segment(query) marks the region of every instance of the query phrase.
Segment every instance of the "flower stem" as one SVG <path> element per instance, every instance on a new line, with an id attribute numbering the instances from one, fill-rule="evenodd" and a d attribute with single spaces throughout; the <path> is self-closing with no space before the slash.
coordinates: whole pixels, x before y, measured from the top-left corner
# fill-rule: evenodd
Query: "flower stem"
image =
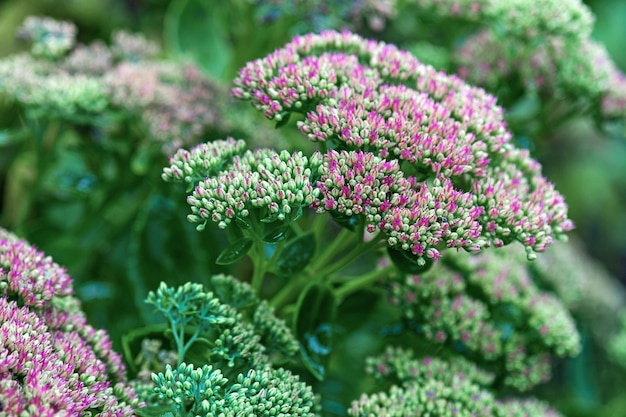
<path id="1" fill-rule="evenodd" d="M 381 269 L 375 270 L 367 274 L 351 279 L 339 288 L 335 290 L 335 296 L 339 299 L 345 299 L 349 295 L 363 288 L 368 286 L 389 274 L 396 268 L 392 264 Z"/>
<path id="2" fill-rule="evenodd" d="M 355 240 L 355 233 L 347 229 L 342 229 L 340 233 L 332 240 L 331 244 L 327 246 L 325 250 L 313 262 L 310 267 L 312 271 L 317 271 L 321 267 L 329 262 L 342 250 Z"/>
<path id="3" fill-rule="evenodd" d="M 318 272 L 318 276 L 327 276 L 344 268 L 364 254 L 379 247 L 384 246 L 384 241 L 380 240 L 379 235 L 376 235 L 370 242 L 362 242 L 354 247 L 351 251 L 335 263 L 330 265 Z"/>
<path id="4" fill-rule="evenodd" d="M 254 271 L 253 276 L 251 281 L 251 285 L 256 294 L 259 295 L 262 287 L 263 279 L 267 270 L 267 264 L 265 256 L 264 246 L 264 242 L 260 239 L 255 239 L 255 246 L 254 255 L 250 258 L 252 258 Z"/>

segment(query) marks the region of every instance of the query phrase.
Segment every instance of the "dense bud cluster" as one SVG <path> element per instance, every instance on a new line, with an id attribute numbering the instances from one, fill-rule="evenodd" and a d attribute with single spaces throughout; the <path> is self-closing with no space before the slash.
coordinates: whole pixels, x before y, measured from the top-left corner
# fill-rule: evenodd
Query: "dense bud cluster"
<path id="1" fill-rule="evenodd" d="M 166 62 L 157 58 L 160 51 L 157 45 L 140 35 L 119 31 L 113 33 L 110 46 L 99 41 L 75 45 L 76 28 L 72 24 L 51 19 L 31 17 L 26 20 L 19 32 L 20 37 L 32 43 L 31 54 L 21 54 L 7 57 L 0 61 L 0 91 L 25 107 L 32 117 L 56 117 L 74 122 L 100 124 L 104 119 L 108 122 L 119 119 L 119 114 L 137 119 L 149 138 L 162 144 L 164 154 L 170 155 L 179 147 L 197 142 L 198 138 L 211 129 L 218 130 L 232 128 L 232 119 L 221 112 L 225 102 L 229 101 L 226 92 L 193 65 Z"/>
<path id="2" fill-rule="evenodd" d="M 371 417 L 378 416 L 403 417 L 408 415 L 415 416 L 447 416 L 542 417 L 560 417 L 559 413 L 538 400 L 512 398 L 504 400 L 497 399 L 486 389 L 493 382 L 493 376 L 458 357 L 449 361 L 428 357 L 421 359 L 415 359 L 411 351 L 398 348 L 388 348 L 383 356 L 368 358 L 368 373 L 393 383 L 389 391 L 362 396 L 353 402 L 348 411 L 349 415 L 355 417 Z"/>
<path id="3" fill-rule="evenodd" d="M 234 380 L 227 379 L 220 370 L 208 365 L 194 369 L 193 365 L 183 363 L 176 368 L 167 365 L 164 373 L 155 374 L 152 379 L 156 385 L 155 390 L 161 399 L 169 402 L 177 415 L 188 415 L 212 417 L 217 415 L 226 417 L 245 416 L 255 416 L 314 417 L 317 407 L 315 397 L 309 386 L 299 380 L 298 376 L 282 368 L 276 369 L 269 367 L 254 369 L 238 374 Z"/>
<path id="4" fill-rule="evenodd" d="M 119 355 L 112 350 L 112 345 L 105 331 L 92 328 L 87 322 L 78 302 L 73 296 L 72 281 L 63 268 L 30 245 L 7 232 L 0 230 L 0 393 L 0 411 L 12 415 L 27 415 L 50 416 L 63 414 L 72 415 L 84 415 L 89 412 L 99 416 L 130 416 L 138 402 L 133 391 L 125 385 L 125 370 Z"/>
<path id="5" fill-rule="evenodd" d="M 149 293 L 147 302 L 155 306 L 167 319 L 171 328 L 179 363 L 185 360 L 185 356 L 199 339 L 209 343 L 207 354 L 213 364 L 235 369 L 247 369 L 270 363 L 269 353 L 277 352 L 287 357 L 293 356 L 298 351 L 298 344 L 283 320 L 276 318 L 271 307 L 265 301 L 259 300 L 248 284 L 241 282 L 230 276 L 218 275 L 211 278 L 207 290 L 200 284 L 188 283 L 177 288 L 169 287 L 163 282 L 157 291 Z"/>
<path id="6" fill-rule="evenodd" d="M 389 203 L 378 197 L 386 212 L 377 227 L 389 236 L 391 246 L 409 250 L 422 263 L 426 257 L 437 258 L 440 250 L 449 247 L 462 247 L 474 253 L 489 245 L 500 246 L 517 239 L 526 247 L 529 258 L 534 258 L 534 251 L 542 252 L 554 240 L 573 228 L 563 198 L 541 174 L 541 167 L 526 151 L 515 148 L 494 98 L 481 90 L 467 85 L 457 77 L 445 75 L 422 63 L 408 53 L 381 42 L 369 41 L 347 32 L 328 32 L 297 37 L 284 47 L 261 59 L 248 63 L 239 73 L 233 92 L 236 97 L 250 101 L 270 119 L 282 122 L 293 113 L 303 113 L 306 118 L 297 125 L 310 140 L 322 143 L 322 147 L 358 152 L 354 156 L 371 161 L 374 156 L 396 167 L 400 166 L 405 174 L 396 187 L 403 190 L 408 201 Z M 341 192 L 341 207 L 355 207 L 358 212 L 364 209 L 361 191 L 340 186 L 334 191 L 329 188 L 332 176 L 356 175 L 334 170 L 319 185 L 324 199 L 314 207 L 336 210 L 336 200 Z M 330 153 L 324 157 L 330 161 L 339 158 Z"/>
<path id="7" fill-rule="evenodd" d="M 50 59 L 56 59 L 62 56 L 70 50 L 75 44 L 77 31 L 75 25 L 69 22 L 59 21 L 45 17 L 29 16 L 18 30 L 18 38 L 32 42 L 32 55 Z"/>
<path id="8" fill-rule="evenodd" d="M 525 269 L 519 267 L 521 263 L 513 262 L 497 253 L 491 253 L 476 258 L 468 256 L 469 264 L 450 266 L 438 264 L 426 273 L 408 276 L 404 281 L 389 281 L 390 304 L 399 306 L 406 318 L 413 322 L 417 332 L 434 341 L 447 344 L 451 349 L 460 353 L 469 352 L 488 368 L 503 376 L 505 384 L 524 390 L 548 380 L 550 373 L 550 359 L 552 355 L 560 357 L 575 356 L 580 350 L 580 339 L 571 316 L 560 301 L 550 294 L 539 290 Z"/>

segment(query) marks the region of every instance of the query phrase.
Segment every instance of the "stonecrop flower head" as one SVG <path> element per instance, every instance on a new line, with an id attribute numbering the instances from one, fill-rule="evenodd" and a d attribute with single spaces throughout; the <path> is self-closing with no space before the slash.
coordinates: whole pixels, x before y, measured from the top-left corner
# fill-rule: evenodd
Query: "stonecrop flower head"
<path id="1" fill-rule="evenodd" d="M 565 36 L 575 38 L 585 38 L 590 35 L 594 21 L 593 15 L 587 6 L 580 0 L 446 0 L 414 0 L 415 5 L 424 11 L 443 17 L 459 18 L 485 25 L 493 26 L 502 36 L 515 37 L 521 39 L 534 40 L 539 36 Z"/>
<path id="2" fill-rule="evenodd" d="M 147 302 L 154 305 L 168 319 L 179 365 L 166 364 L 164 372 L 153 375 L 153 394 L 144 396 L 150 406 L 170 406 L 172 412 L 206 416 L 223 415 L 227 416 L 258 415 L 313 416 L 318 407 L 317 401 L 310 387 L 299 381 L 299 377 L 284 369 L 273 367 L 272 362 L 281 358 L 293 358 L 299 350 L 299 345 L 284 321 L 276 318 L 272 309 L 265 300 L 260 300 L 249 285 L 227 275 L 217 275 L 210 278 L 207 289 L 201 285 L 188 283 L 178 288 L 169 287 L 163 282 L 156 292 L 150 292 Z M 187 359 L 194 348 L 193 358 L 204 363 L 196 367 Z"/>
<path id="3" fill-rule="evenodd" d="M 140 114 L 150 136 L 163 144 L 164 154 L 171 155 L 179 147 L 193 143 L 210 127 L 220 126 L 220 115 L 217 108 L 213 103 L 220 92 L 218 86 L 202 75 L 196 66 L 166 63 L 152 60 L 139 59 L 139 52 L 133 52 L 132 57 L 121 55 L 129 61 L 124 61 L 108 72 L 104 78 L 112 104 L 135 113 Z"/>
<path id="4" fill-rule="evenodd" d="M 382 356 L 367 358 L 367 372 L 378 380 L 384 380 L 393 383 L 389 392 L 381 392 L 369 395 L 364 394 L 357 400 L 353 401 L 347 413 L 355 417 L 383 416 L 401 417 L 409 415 L 414 416 L 459 416 L 556 417 L 561 415 L 540 401 L 534 399 L 512 398 L 501 400 L 496 398 L 487 389 L 494 381 L 493 376 L 461 358 L 457 357 L 449 361 L 428 357 L 417 359 L 411 350 L 388 347 Z"/>
<path id="5" fill-rule="evenodd" d="M 224 112 L 230 99 L 226 91 L 191 64 L 169 62 L 159 58 L 160 51 L 157 45 L 141 35 L 120 31 L 114 32 L 109 45 L 97 40 L 89 44 L 74 44 L 75 27 L 67 22 L 60 22 L 47 18 L 28 18 L 19 34 L 34 44 L 31 53 L 14 55 L 0 60 L 0 91 L 22 106 L 30 117 L 39 118 L 57 117 L 72 122 L 101 126 L 103 120 L 109 123 L 118 120 L 136 120 L 150 141 L 162 144 L 163 153 L 170 156 L 179 147 L 197 143 L 199 138 L 209 130 L 219 131 L 233 129 L 233 118 Z M 249 129 L 244 124 L 240 130 Z"/>
<path id="6" fill-rule="evenodd" d="M 536 262 L 527 265 L 529 271 L 534 280 L 543 288 L 550 289 L 572 313 L 580 321 L 596 323 L 589 330 L 600 346 L 606 346 L 610 344 L 610 337 L 617 332 L 620 326 L 619 318 L 626 305 L 626 291 L 617 279 L 613 277 L 605 267 L 585 253 L 582 242 L 575 240 L 567 243 L 557 243 L 547 252 L 539 257 Z"/>
<path id="7" fill-rule="evenodd" d="M 275 317 L 271 308 L 266 301 L 258 299 L 250 286 L 230 276 L 216 275 L 211 278 L 207 290 L 200 284 L 189 283 L 177 288 L 169 287 L 163 282 L 157 291 L 149 293 L 147 302 L 155 306 L 167 319 L 171 328 L 179 364 L 186 360 L 186 354 L 199 338 L 211 347 L 206 354 L 206 361 L 222 368 L 248 369 L 271 363 L 268 354 L 278 353 L 290 358 L 298 352 L 298 345 L 294 337 L 283 321 Z"/>
<path id="8" fill-rule="evenodd" d="M 537 92 L 542 96 L 548 97 L 554 95 L 570 97 L 574 100 L 598 100 L 603 96 L 624 94 L 620 91 L 619 78 L 620 72 L 610 58 L 604 46 L 589 39 L 577 39 L 573 40 L 559 37 L 548 38 L 536 43 L 529 43 L 522 40 L 503 38 L 492 30 L 485 30 L 469 38 L 465 42 L 455 53 L 454 59 L 460 75 L 470 82 L 475 83 L 491 90 L 500 90 L 504 84 L 520 81 L 524 89 Z M 612 113 L 608 105 L 603 117 L 609 117 Z M 618 111 L 621 107 L 616 102 Z"/>
<path id="9" fill-rule="evenodd" d="M 18 30 L 18 37 L 31 42 L 33 46 L 31 50 L 33 55 L 52 60 L 59 58 L 66 54 L 75 45 L 77 31 L 75 25 L 70 22 L 60 21 L 45 17 L 33 16 L 29 16 Z"/>
<path id="10" fill-rule="evenodd" d="M 401 168 L 403 175 L 395 174 L 403 198 L 393 201 L 394 189 L 386 197 L 380 192 L 375 203 L 367 202 L 365 213 L 372 229 L 376 227 L 385 235 L 391 246 L 409 252 L 422 264 L 427 258 L 437 258 L 440 251 L 448 247 L 461 247 L 475 253 L 490 245 L 501 246 L 514 240 L 520 241 L 526 248 L 530 259 L 543 250 L 556 238 L 565 238 L 564 233 L 573 228 L 563 198 L 541 174 L 541 167 L 526 151 L 515 148 L 495 98 L 483 91 L 420 62 L 410 54 L 385 43 L 366 40 L 354 34 L 328 31 L 294 38 L 289 44 L 264 58 L 247 63 L 235 80 L 234 96 L 247 101 L 281 126 L 294 113 L 303 115 L 297 126 L 309 140 L 320 143 L 321 150 L 334 149 L 355 154 L 329 154 L 324 157 L 329 165 L 328 174 L 316 184 L 321 191 L 322 201 L 314 204 L 317 209 L 337 210 L 336 199 L 342 197 L 341 207 L 355 206 L 359 212 L 363 207 L 363 192 L 341 182 L 344 175 L 358 175 L 359 167 L 353 168 L 350 164 L 361 164 L 360 159 L 390 164 L 385 170 Z M 344 158 L 346 163 L 336 170 L 336 160 Z"/>
<path id="11" fill-rule="evenodd" d="M 384 29 L 386 20 L 395 17 L 397 0 L 366 0 L 345 2 L 333 0 L 292 0 L 288 1 L 276 0 L 255 0 L 255 13 L 263 23 L 270 23 L 283 17 L 296 20 L 296 30 L 300 32 L 307 31 L 318 31 L 331 28 L 340 29 L 350 28 L 355 30 L 365 26 L 374 31 L 380 31 Z"/>
<path id="12" fill-rule="evenodd" d="M 190 151 L 180 150 L 170 159 L 171 166 L 164 169 L 163 180 L 185 181 L 195 188 L 187 200 L 193 213 L 187 217 L 191 222 L 200 223 L 199 230 L 203 229 L 209 220 L 215 222 L 219 228 L 225 229 L 231 222 L 235 222 L 250 230 L 257 221 L 266 223 L 281 222 L 288 222 L 300 216 L 303 208 L 312 205 L 319 191 L 313 186 L 312 175 L 320 164 L 319 153 L 309 158 L 298 152 L 290 153 L 285 150 L 279 153 L 266 149 L 249 150 L 245 151 L 243 142 L 230 138 L 200 145 Z"/>
<path id="13" fill-rule="evenodd" d="M 554 295 L 542 291 L 535 285 L 520 259 L 516 261 L 510 250 L 473 256 L 456 254 L 445 259 L 447 265 L 440 263 L 427 272 L 389 281 L 388 290 L 390 303 L 400 308 L 405 318 L 410 321 L 418 333 L 431 340 L 444 344 L 457 354 L 468 355 L 483 366 L 501 376 L 505 384 L 524 391 L 550 378 L 550 356 L 569 357 L 577 355 L 581 349 L 580 338 L 572 318 L 566 308 Z"/>
<path id="14" fill-rule="evenodd" d="M 113 351 L 106 332 L 92 328 L 87 322 L 78 302 L 72 295 L 73 291 L 71 279 L 62 268 L 36 249 L 8 232 L 0 229 L 0 412 L 10 415 L 28 415 L 49 416 L 64 415 L 131 416 L 138 402 L 133 391 L 125 384 L 125 369 L 118 354 Z"/>
<path id="15" fill-rule="evenodd" d="M 225 377 L 220 370 L 208 365 L 194 369 L 193 365 L 183 363 L 176 369 L 167 364 L 165 372 L 152 376 L 156 386 L 155 390 L 163 400 L 169 400 L 176 415 L 187 415 L 212 417 L 217 415 L 226 417 L 251 416 L 315 417 L 318 408 L 315 396 L 309 386 L 299 380 L 298 376 L 287 370 L 268 367 L 259 369 L 252 369 L 245 373 L 241 373 L 235 378 L 231 380 Z"/>

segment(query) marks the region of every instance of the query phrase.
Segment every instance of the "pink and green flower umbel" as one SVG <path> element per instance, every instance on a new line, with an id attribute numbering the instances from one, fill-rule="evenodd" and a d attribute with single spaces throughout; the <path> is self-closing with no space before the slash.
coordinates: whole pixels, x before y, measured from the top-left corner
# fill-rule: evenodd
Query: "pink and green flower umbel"
<path id="1" fill-rule="evenodd" d="M 423 64 L 410 54 L 385 43 L 365 40 L 355 34 L 328 31 L 299 37 L 266 57 L 246 64 L 236 79 L 233 94 L 240 99 L 248 100 L 267 117 L 282 126 L 292 114 L 300 114 L 299 129 L 309 140 L 319 143 L 322 152 L 332 149 L 371 155 L 401 168 L 402 176 L 396 175 L 404 198 L 391 201 L 393 192 L 377 203 L 377 213 L 373 217 L 371 205 L 364 212 L 365 216 L 380 218 L 376 225 L 392 247 L 407 251 L 421 263 L 427 258 L 437 258 L 440 251 L 448 247 L 461 247 L 475 253 L 488 246 L 501 246 L 515 240 L 525 245 L 529 259 L 543 251 L 556 238 L 565 238 L 565 233 L 573 228 L 564 199 L 541 174 L 541 165 L 526 152 L 515 147 L 494 97 L 454 76 L 449 76 Z M 326 179 L 317 182 L 321 200 L 313 204 L 316 209 L 338 210 L 334 201 L 340 195 L 343 207 L 363 207 L 363 190 Z M 345 160 L 341 173 L 329 168 L 327 176 L 352 174 L 355 154 L 328 154 L 323 159 L 336 167 L 336 160 Z"/>
<path id="2" fill-rule="evenodd" d="M 131 416 L 138 403 L 133 392 L 125 383 L 126 374 L 120 356 L 112 350 L 111 342 L 106 332 L 92 328 L 87 322 L 78 302 L 73 296 L 72 281 L 63 268 L 24 241 L 5 231 L 0 229 L 0 393 L 0 412 L 10 415 L 36 415 L 40 416 L 79 415 L 89 412 L 99 416 Z"/>

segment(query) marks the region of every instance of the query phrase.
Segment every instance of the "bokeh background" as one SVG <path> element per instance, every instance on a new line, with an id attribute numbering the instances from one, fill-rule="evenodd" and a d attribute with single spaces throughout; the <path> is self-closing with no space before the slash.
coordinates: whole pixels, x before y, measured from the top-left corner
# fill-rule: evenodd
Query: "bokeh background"
<path id="1" fill-rule="evenodd" d="M 211 263 L 215 256 L 207 249 L 215 237 L 208 233 L 199 236 L 184 220 L 185 206 L 170 206 L 170 191 L 159 185 L 158 174 L 165 160 L 152 159 L 149 166 L 141 171 L 137 181 L 153 187 L 142 196 L 120 195 L 110 212 L 101 214 L 122 229 L 148 225 L 133 235 L 133 230 L 103 231 L 107 226 L 94 220 L 98 227 L 88 228 L 72 218 L 81 216 L 71 205 L 50 205 L 50 210 L 40 209 L 37 218 L 20 219 L 13 214 L 16 182 L 13 162 L 21 150 L 2 133 L 23 124 L 18 108 L 6 100 L 0 100 L 0 194 L 3 226 L 15 230 L 67 268 L 76 281 L 77 295 L 82 299 L 91 321 L 97 326 L 109 329 L 117 347 L 121 346 L 122 336 L 138 324 L 150 320 L 148 313 L 137 306 L 148 285 L 155 286 L 164 274 L 174 276 L 181 282 L 212 272 L 221 272 Z M 95 39 L 109 39 L 112 32 L 121 29 L 140 33 L 159 44 L 165 56 L 193 61 L 210 77 L 226 86 L 245 62 L 262 56 L 283 44 L 296 34 L 328 27 L 355 26 L 341 1 L 310 1 L 311 6 L 289 6 L 300 2 L 190 0 L 1 0 L 0 5 L 0 59 L 27 49 L 14 34 L 27 15 L 44 15 L 74 22 L 78 28 L 78 40 L 85 43 Z M 542 141 L 527 144 L 543 165 L 547 176 L 565 196 L 577 227 L 573 234 L 590 258 L 622 285 L 626 285 L 626 142 L 623 131 L 599 132 L 590 120 L 574 118 Z M 550 395 L 563 411 L 573 416 L 626 415 L 626 370 L 616 365 L 593 337 L 587 337 L 585 350 L 580 357 L 562 366 L 550 388 Z M 597 0 L 585 2 L 597 17 L 593 38 L 604 44 L 618 67 L 626 73 L 626 0 Z M 402 47 L 414 48 L 418 39 L 405 38 L 407 33 L 419 36 L 419 30 L 406 30 L 406 16 L 381 26 L 379 21 L 362 22 L 357 28 L 361 33 L 397 43 Z M 139 220 L 126 222 L 114 219 L 124 218 L 125 206 L 129 202 L 146 208 L 137 211 Z M 53 188 L 67 180 L 61 168 L 58 176 L 50 179 Z M 152 269 L 139 265 L 133 257 L 155 260 Z M 169 264 L 160 255 L 174 247 L 178 247 Z M 596 323 L 582 323 L 581 328 L 585 336 Z M 75 242 L 76 230 L 81 230 L 81 242 Z M 79 187 L 79 179 L 64 187 Z M 254 118 L 242 109 L 241 118 Z M 245 119 L 254 126 L 257 119 Z M 175 242 L 186 241 L 181 249 Z M 77 135 L 93 133 L 76 131 Z"/>

